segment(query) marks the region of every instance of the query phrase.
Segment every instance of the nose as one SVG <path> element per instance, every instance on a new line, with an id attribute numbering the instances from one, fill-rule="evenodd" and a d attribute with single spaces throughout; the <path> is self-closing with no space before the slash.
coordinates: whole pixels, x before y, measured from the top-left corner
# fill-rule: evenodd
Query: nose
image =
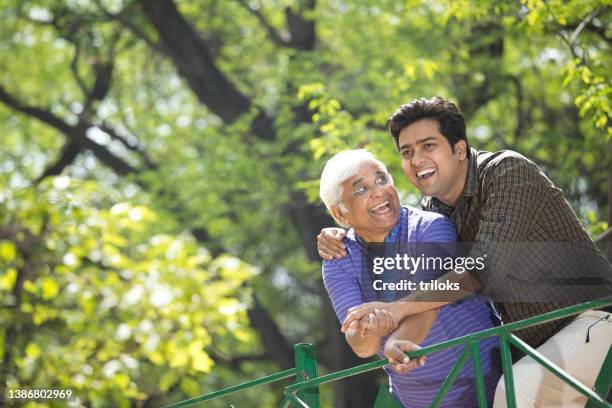
<path id="1" fill-rule="evenodd" d="M 380 186 L 377 184 L 373 183 L 370 187 L 370 193 L 371 197 L 376 197 L 381 195 L 384 194 L 385 186 Z"/>
<path id="2" fill-rule="evenodd" d="M 425 159 L 425 155 L 422 151 L 416 150 L 413 155 L 411 162 L 412 166 L 417 168 L 422 164 L 424 163 Z"/>

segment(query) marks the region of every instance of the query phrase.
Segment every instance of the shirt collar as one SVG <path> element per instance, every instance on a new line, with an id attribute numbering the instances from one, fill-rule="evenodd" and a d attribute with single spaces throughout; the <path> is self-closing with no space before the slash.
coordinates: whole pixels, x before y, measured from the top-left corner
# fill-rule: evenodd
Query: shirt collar
<path id="1" fill-rule="evenodd" d="M 396 242 L 398 239 L 401 221 L 401 217 L 400 215 L 400 219 L 397 224 L 392 230 L 390 234 L 386 237 L 385 242 L 389 243 L 392 242 Z"/>
<path id="2" fill-rule="evenodd" d="M 400 229 L 402 222 L 402 216 L 404 211 L 408 211 L 402 206 L 400 206 L 400 216 L 396 225 L 391 231 L 389 235 L 385 239 L 386 243 L 392 242 L 396 242 L 398 239 Z M 348 232 L 346 236 L 350 239 L 353 239 L 360 244 L 367 245 L 367 244 L 356 232 L 352 227 Z"/>
<path id="3" fill-rule="evenodd" d="M 464 197 L 471 197 L 475 194 L 477 190 L 478 178 L 478 168 L 477 157 L 479 152 L 471 147 L 470 149 L 471 153 L 469 158 L 467 178 L 462 195 Z"/>

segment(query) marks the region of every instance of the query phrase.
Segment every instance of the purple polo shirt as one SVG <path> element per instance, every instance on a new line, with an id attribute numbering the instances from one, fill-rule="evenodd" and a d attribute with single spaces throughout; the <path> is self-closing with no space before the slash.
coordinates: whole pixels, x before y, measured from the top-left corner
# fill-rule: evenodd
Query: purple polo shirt
<path id="1" fill-rule="evenodd" d="M 341 260 L 323 261 L 323 280 L 337 316 L 340 322 L 344 321 L 349 308 L 367 302 L 384 300 L 380 294 L 372 290 L 372 281 L 383 275 L 372 276 L 370 267 L 365 264 L 364 243 L 351 228 L 344 240 L 348 255 Z M 387 367 L 383 368 L 389 375 L 391 390 L 397 399 L 407 408 L 429 406 L 446 377 L 462 352 L 462 345 L 428 355 L 427 364 L 406 374 L 398 374 Z M 438 316 L 422 346 L 440 343 L 444 341 L 493 327 L 491 311 L 485 298 L 480 295 L 475 295 L 456 303 L 445 306 L 440 309 Z M 457 234 L 453 223 L 445 216 L 408 207 L 402 207 L 400 219 L 391 236 L 401 242 L 455 243 L 457 239 Z M 445 397 L 441 407 L 466 407 L 477 406 L 474 372 L 472 361 L 468 360 Z M 501 366 L 497 338 L 489 338 L 480 342 L 481 359 L 488 400 L 492 402 L 496 385 L 501 375 Z M 419 273 L 414 274 L 419 280 L 428 281 L 439 277 L 444 271 Z M 378 355 L 383 358 L 384 337 Z"/>

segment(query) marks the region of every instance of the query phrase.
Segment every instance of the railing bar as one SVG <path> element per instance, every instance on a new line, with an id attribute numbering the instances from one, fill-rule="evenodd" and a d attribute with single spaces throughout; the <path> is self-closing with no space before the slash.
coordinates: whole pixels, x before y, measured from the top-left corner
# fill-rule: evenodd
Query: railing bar
<path id="1" fill-rule="evenodd" d="M 584 395 L 590 400 L 598 404 L 598 406 L 605 407 L 609 406 L 603 398 L 568 373 L 565 372 L 553 362 L 523 341 L 514 334 L 510 333 L 508 339 L 512 344 L 538 362 L 562 380 Z"/>
<path id="2" fill-rule="evenodd" d="M 303 408 L 311 408 L 310 406 L 303 401 L 297 396 L 292 394 L 287 394 L 288 399 L 292 401 L 294 403 Z"/>
<path id="3" fill-rule="evenodd" d="M 469 342 L 473 363 L 477 394 L 478 406 L 480 408 L 487 408 L 487 399 L 485 387 L 484 378 L 482 371 L 481 360 L 479 345 L 477 342 Z"/>
<path id="4" fill-rule="evenodd" d="M 548 321 L 553 320 L 580 313 L 586 310 L 592 309 L 596 309 L 612 305 L 612 297 L 607 297 L 601 300 L 594 301 L 568 307 L 516 322 L 509 323 L 474 334 L 467 335 L 446 341 L 446 342 L 425 347 L 424 348 L 406 353 L 410 358 L 414 358 L 456 346 L 471 341 L 476 342 L 489 337 L 499 335 L 500 337 L 511 331 L 520 329 Z M 365 364 L 340 371 L 306 381 L 296 383 L 287 387 L 286 390 L 291 392 L 318 385 L 364 372 L 373 370 L 388 364 L 388 360 L 380 360 L 375 362 Z"/>
<path id="5" fill-rule="evenodd" d="M 477 342 L 488 337 L 499 335 L 502 347 L 509 348 L 505 341 L 501 341 L 509 332 L 564 317 L 577 314 L 590 309 L 597 309 L 612 305 L 612 296 L 600 300 L 588 302 L 553 311 L 521 321 L 510 323 L 474 334 L 464 336 L 439 344 L 426 347 L 422 349 L 405 353 L 411 358 L 416 358 L 431 353 L 453 347 L 457 345 L 472 342 Z M 218 398 L 246 388 L 273 382 L 287 378 L 295 375 L 295 368 L 265 377 L 194 398 L 165 406 L 164 408 L 180 408 L 190 406 L 200 402 Z M 285 388 L 286 392 L 293 392 L 357 374 L 377 369 L 388 364 L 388 360 L 380 360 L 333 373 L 306 381 L 296 383 Z"/>
<path id="6" fill-rule="evenodd" d="M 429 408 L 437 408 L 442 402 L 448 390 L 449 390 L 466 361 L 470 353 L 469 347 L 464 347 L 462 352 L 459 358 L 447 376 L 439 390 L 435 398 L 430 405 Z"/>
<path id="7" fill-rule="evenodd" d="M 295 375 L 295 368 L 285 370 L 271 375 L 247 382 L 233 386 L 211 393 L 165 406 L 164 408 L 181 408 L 190 406 L 200 402 L 212 400 L 241 390 L 247 388 L 257 386 L 282 380 L 291 377 Z"/>
<path id="8" fill-rule="evenodd" d="M 512 360 L 511 353 L 507 337 L 505 333 L 499 337 L 501 356 L 503 373 L 504 377 L 504 383 L 505 387 L 507 408 L 516 408 L 516 399 L 512 367 Z"/>
<path id="9" fill-rule="evenodd" d="M 443 343 L 433 345 L 414 351 L 409 352 L 407 355 L 412 358 L 438 351 L 468 342 L 469 340 L 478 341 L 497 335 L 502 335 L 505 333 L 557 319 L 572 315 L 578 314 L 586 310 L 604 307 L 612 304 L 612 297 L 608 297 L 603 300 L 588 302 L 545 313 L 541 315 L 519 321 L 506 324 L 479 332 L 452 339 Z"/>
<path id="10" fill-rule="evenodd" d="M 379 360 L 374 362 L 364 364 L 325 375 L 312 379 L 290 385 L 285 388 L 286 392 L 292 392 L 340 379 L 365 372 L 374 370 L 389 364 L 387 360 Z"/>
<path id="11" fill-rule="evenodd" d="M 407 354 L 410 358 L 417 357 L 452 347 L 468 342 L 469 340 L 478 341 L 497 335 L 501 335 L 505 333 L 543 323 L 553 320 L 577 314 L 590 309 L 596 309 L 612 305 L 612 297 L 608 297 L 603 300 L 588 302 L 545 313 L 541 315 L 515 322 L 505 324 L 476 333 L 466 335 L 437 344 L 426 347 L 418 350 L 412 351 Z"/>
<path id="12" fill-rule="evenodd" d="M 291 404 L 291 402 L 288 394 L 285 394 L 285 396 L 279 405 L 279 407 L 277 408 L 289 408 Z"/>
<path id="13" fill-rule="evenodd" d="M 612 295 L 599 300 L 583 303 L 548 312 L 543 314 L 519 321 L 505 324 L 485 331 L 495 331 L 495 329 L 505 328 L 509 331 L 513 331 L 519 329 L 541 323 L 580 313 L 587 310 L 605 307 L 612 304 Z"/>

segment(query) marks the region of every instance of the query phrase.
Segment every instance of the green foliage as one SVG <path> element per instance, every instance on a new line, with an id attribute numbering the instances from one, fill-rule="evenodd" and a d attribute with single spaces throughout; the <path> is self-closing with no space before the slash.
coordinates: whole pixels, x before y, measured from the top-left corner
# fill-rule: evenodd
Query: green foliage
<path id="1" fill-rule="evenodd" d="M 9 0 L 0 11 L 0 90 L 53 115 L 70 126 L 87 121 L 89 138 L 138 170 L 125 176 L 86 149 L 58 177 L 36 184 L 38 177 L 59 158 L 67 138 L 60 130 L 0 102 L 0 128 L 4 139 L 0 151 L 0 229 L 10 226 L 30 233 L 0 240 L 0 294 L 4 306 L 11 306 L 18 275 L 30 259 L 35 268 L 24 284 L 19 308 L 2 308 L 2 326 L 19 322 L 11 384 L 72 386 L 93 406 L 110 406 L 176 400 L 277 371 L 258 333 L 247 323 L 246 312 L 254 292 L 289 344 L 300 341 L 325 342 L 330 326 L 323 327 L 319 264 L 307 258 L 308 238 L 301 235 L 295 210 L 305 193 L 310 203 L 318 203 L 318 180 L 324 161 L 343 148 L 366 147 L 388 164 L 404 203 L 418 204 L 419 193 L 403 176 L 395 147 L 384 126 L 388 117 L 401 104 L 418 97 L 440 95 L 457 101 L 468 119 L 468 136 L 473 147 L 492 150 L 512 148 L 535 160 L 561 188 L 593 237 L 604 231 L 612 162 L 610 21 L 612 13 L 608 0 L 499 1 L 471 0 L 398 2 L 389 0 L 317 1 L 314 11 L 299 0 L 222 1 L 176 1 L 178 10 L 204 40 L 212 63 L 250 102 L 249 109 L 233 121 L 223 121 L 197 97 L 193 86 L 159 43 L 159 35 L 138 1 L 89 1 Z M 314 23 L 316 40 L 312 50 L 291 46 L 287 21 L 288 9 Z M 227 400 L 238 406 L 273 406 L 279 393 L 266 389 Z M 112 63 L 112 78 L 107 95 L 86 105 L 86 96 L 95 85 L 97 72 Z M 261 112 L 273 121 L 273 135 L 267 140 L 253 135 L 252 124 Z M 23 246 L 28 235 L 43 240 L 29 253 Z M 127 143 L 100 129 L 110 125 Z M 233 358 L 252 356 L 252 361 L 236 363 Z M 0 345 L 4 345 L 5 330 L 0 330 Z"/>
<path id="2" fill-rule="evenodd" d="M 95 206 L 90 197 L 100 193 L 101 186 L 95 182 L 80 182 L 63 176 L 47 181 L 37 188 L 17 190 L 0 189 L 1 205 L 5 228 L 17 227 L 13 238 L 0 241 L 0 290 L 3 306 L 0 318 L 2 328 L 18 324 L 19 334 L 14 349 L 15 376 L 9 379 L 9 386 L 18 387 L 22 383 L 40 387 L 70 388 L 83 400 L 92 401 L 95 406 L 129 406 L 129 400 L 143 400 L 154 392 L 162 392 L 174 397 L 199 395 L 201 391 L 201 375 L 212 371 L 215 365 L 210 353 L 214 344 L 222 344 L 215 352 L 236 349 L 247 353 L 254 339 L 247 324 L 246 311 L 250 302 L 250 290 L 245 285 L 258 271 L 233 256 L 223 255 L 214 258 L 188 234 L 163 233 L 158 227 L 159 215 L 147 207 L 123 202 L 108 208 Z M 26 274 L 22 289 L 15 286 L 17 274 Z M 40 237 L 36 244 L 27 242 L 30 235 Z"/>

